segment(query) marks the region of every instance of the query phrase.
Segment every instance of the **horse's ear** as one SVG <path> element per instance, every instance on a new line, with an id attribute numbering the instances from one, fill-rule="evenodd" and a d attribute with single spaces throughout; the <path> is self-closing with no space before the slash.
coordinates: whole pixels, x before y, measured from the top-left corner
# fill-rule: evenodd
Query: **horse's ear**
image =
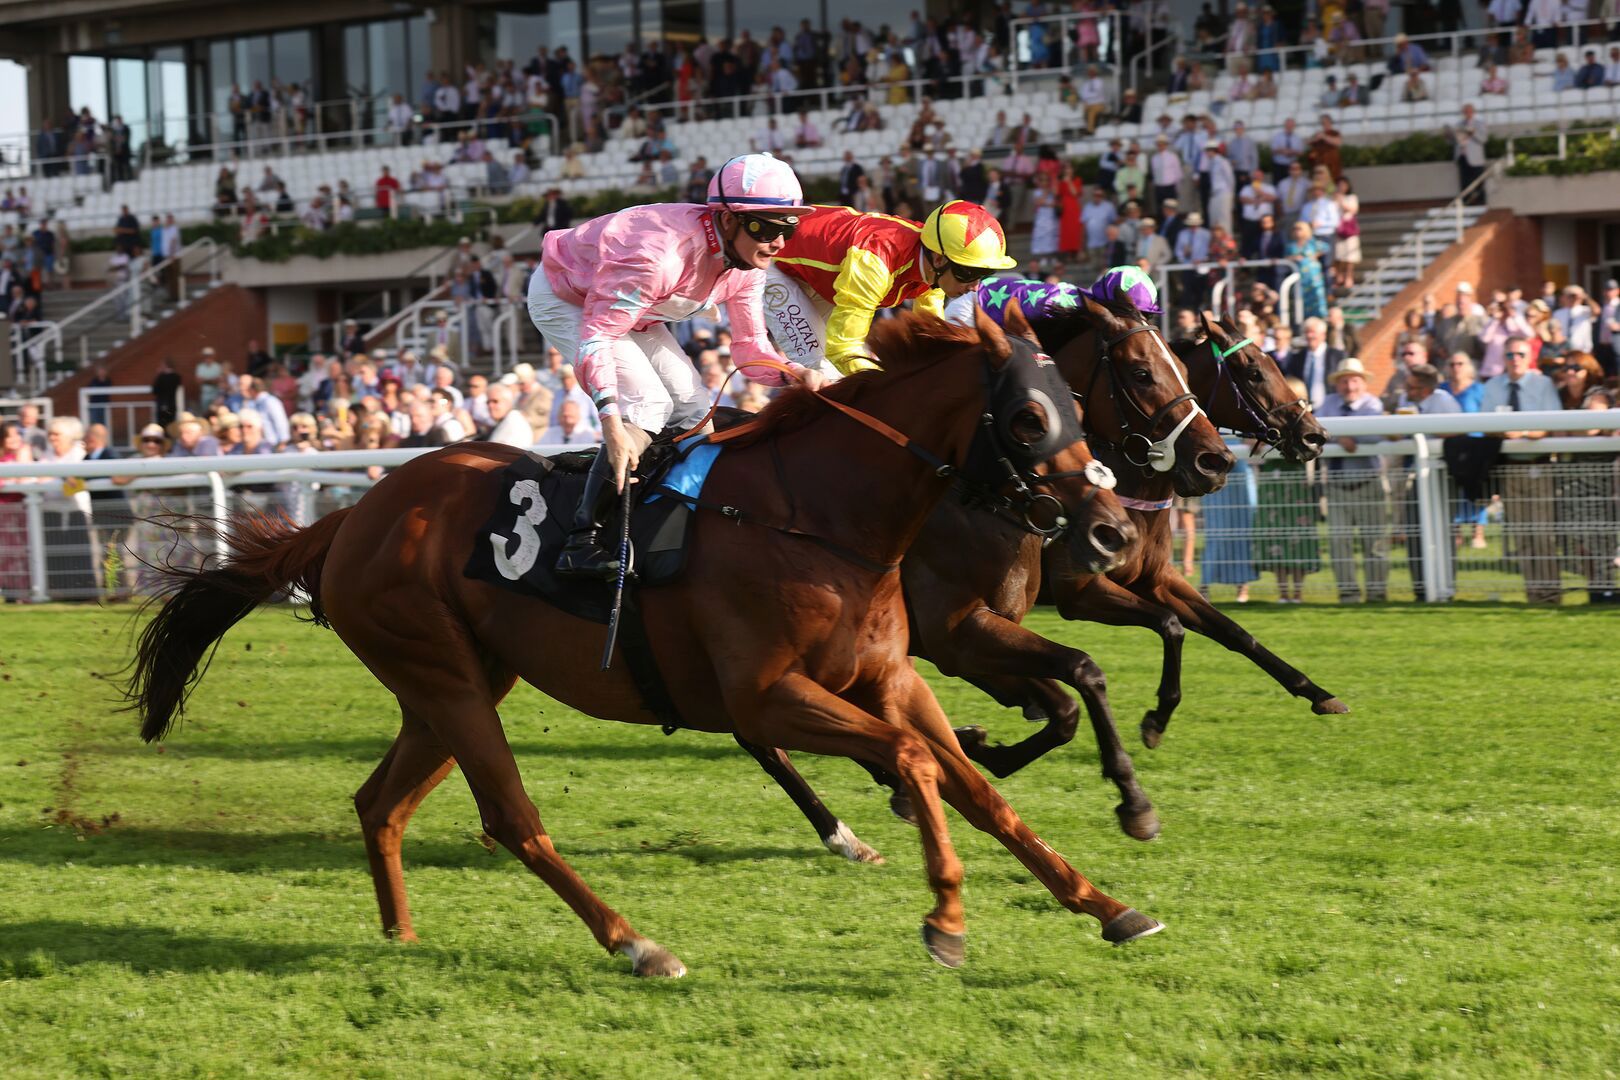
<path id="1" fill-rule="evenodd" d="M 980 307 L 975 304 L 976 324 L 981 343 L 992 356 L 997 365 L 1005 362 L 1011 355 L 1011 347 L 1001 327 Z"/>
<path id="2" fill-rule="evenodd" d="M 1004 306 L 1003 327 L 1006 333 L 1022 338 L 1039 348 L 1040 342 L 1023 312 L 1021 306 L 1016 299 L 1009 298 Z"/>
<path id="3" fill-rule="evenodd" d="M 1083 306 L 1093 327 L 1115 333 L 1125 328 L 1123 321 L 1082 289 L 1079 295 L 1079 301 Z"/>
<path id="4" fill-rule="evenodd" d="M 1223 332 L 1216 332 L 1220 329 L 1218 323 L 1212 321 L 1209 316 L 1209 311 L 1200 311 L 1200 321 L 1206 337 L 1213 339 L 1220 343 L 1224 343 L 1226 336 Z"/>

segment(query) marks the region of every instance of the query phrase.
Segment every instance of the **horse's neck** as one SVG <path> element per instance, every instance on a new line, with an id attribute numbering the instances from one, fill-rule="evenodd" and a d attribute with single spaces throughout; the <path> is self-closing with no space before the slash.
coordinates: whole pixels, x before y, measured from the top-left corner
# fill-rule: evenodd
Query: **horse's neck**
<path id="1" fill-rule="evenodd" d="M 808 529 L 831 538 L 858 537 L 861 554 L 880 562 L 899 562 L 946 489 L 946 483 L 924 459 L 868 430 L 850 417 L 832 416 L 779 438 L 779 450 L 788 479 L 815 477 L 815 482 L 798 486 L 792 494 L 792 512 Z M 977 420 L 985 405 L 980 365 L 963 357 L 877 379 L 846 403 L 904 434 L 914 445 L 959 468 L 966 458 Z"/>

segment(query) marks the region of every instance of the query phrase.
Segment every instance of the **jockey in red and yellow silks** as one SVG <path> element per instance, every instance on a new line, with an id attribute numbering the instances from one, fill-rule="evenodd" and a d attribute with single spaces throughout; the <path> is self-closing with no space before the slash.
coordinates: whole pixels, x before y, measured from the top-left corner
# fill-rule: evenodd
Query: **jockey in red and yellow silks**
<path id="1" fill-rule="evenodd" d="M 980 279 L 1017 265 L 1006 253 L 1005 237 L 996 219 L 980 205 L 958 199 L 935 210 L 924 224 L 879 213 L 858 213 L 846 207 L 820 207 L 802 223 L 768 267 L 762 305 L 773 337 L 786 357 L 829 375 L 826 364 L 842 375 L 879 366 L 865 342 L 875 312 L 912 300 L 915 308 L 943 318 L 943 302 L 972 290 Z"/>

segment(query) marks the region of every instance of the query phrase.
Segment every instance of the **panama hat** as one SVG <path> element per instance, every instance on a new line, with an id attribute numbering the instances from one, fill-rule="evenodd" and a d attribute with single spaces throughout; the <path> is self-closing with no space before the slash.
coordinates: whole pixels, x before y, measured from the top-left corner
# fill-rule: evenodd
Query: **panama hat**
<path id="1" fill-rule="evenodd" d="M 1351 376 L 1367 377 L 1368 373 L 1359 358 L 1353 357 L 1347 357 L 1329 376 L 1329 381 L 1336 385 L 1341 379 Z"/>
<path id="2" fill-rule="evenodd" d="M 138 441 L 157 440 L 168 446 L 171 441 L 162 426 L 156 423 L 149 423 L 142 428 L 139 434 Z"/>

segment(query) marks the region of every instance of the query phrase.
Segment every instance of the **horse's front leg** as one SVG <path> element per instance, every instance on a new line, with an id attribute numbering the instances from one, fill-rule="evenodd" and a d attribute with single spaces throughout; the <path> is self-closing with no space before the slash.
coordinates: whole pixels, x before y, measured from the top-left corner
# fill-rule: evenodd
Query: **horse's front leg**
<path id="1" fill-rule="evenodd" d="M 1163 930 L 1162 924 L 1101 892 L 1037 836 L 964 755 L 946 716 L 924 681 L 912 671 L 905 685 L 906 697 L 898 703 L 904 722 L 927 738 L 937 763 L 939 794 L 971 824 L 1002 842 L 1066 909 L 1095 917 L 1102 925 L 1102 937 L 1117 944 Z"/>
<path id="2" fill-rule="evenodd" d="M 1293 695 L 1311 701 L 1313 714 L 1324 715 L 1349 713 L 1348 706 L 1259 643 L 1248 631 L 1218 610 L 1189 582 L 1174 573 L 1165 575 L 1155 592 L 1177 616 L 1183 625 L 1248 658 Z"/>
<path id="3" fill-rule="evenodd" d="M 1172 610 L 1138 595 L 1106 576 L 1095 576 L 1078 589 L 1058 588 L 1058 610 L 1064 619 L 1091 621 L 1106 625 L 1147 627 L 1158 633 L 1163 643 L 1163 660 L 1156 708 L 1147 712 L 1140 726 L 1145 746 L 1156 748 L 1172 713 L 1181 701 L 1182 648 L 1185 635 L 1183 625 Z M 1161 572 L 1169 576 L 1175 573 L 1167 568 Z"/>
<path id="4" fill-rule="evenodd" d="M 1102 774 L 1117 786 L 1123 802 L 1115 809 L 1125 832 L 1138 839 L 1151 839 L 1159 833 L 1159 821 L 1134 772 L 1134 766 L 1119 737 L 1108 701 L 1104 673 L 1087 654 L 1044 638 L 985 608 L 959 622 L 950 635 L 950 658 L 935 661 L 950 675 L 957 669 L 981 677 L 1002 677 L 995 685 L 1009 686 L 1006 677 L 1018 678 L 1021 690 L 1011 696 L 1040 705 L 1049 718 L 1043 728 L 1013 745 L 988 745 L 984 730 L 976 725 L 956 730 L 964 753 L 1002 779 L 1052 750 L 1073 740 L 1079 714 L 1071 698 L 1050 680 L 1057 679 L 1077 690 L 1085 706 L 1097 740 Z"/>
<path id="5" fill-rule="evenodd" d="M 782 750 L 753 744 L 737 734 L 736 741 L 751 754 L 764 770 L 794 802 L 830 850 L 852 861 L 879 864 L 885 861 L 879 853 L 861 840 L 825 806 L 814 790 L 796 769 Z"/>

